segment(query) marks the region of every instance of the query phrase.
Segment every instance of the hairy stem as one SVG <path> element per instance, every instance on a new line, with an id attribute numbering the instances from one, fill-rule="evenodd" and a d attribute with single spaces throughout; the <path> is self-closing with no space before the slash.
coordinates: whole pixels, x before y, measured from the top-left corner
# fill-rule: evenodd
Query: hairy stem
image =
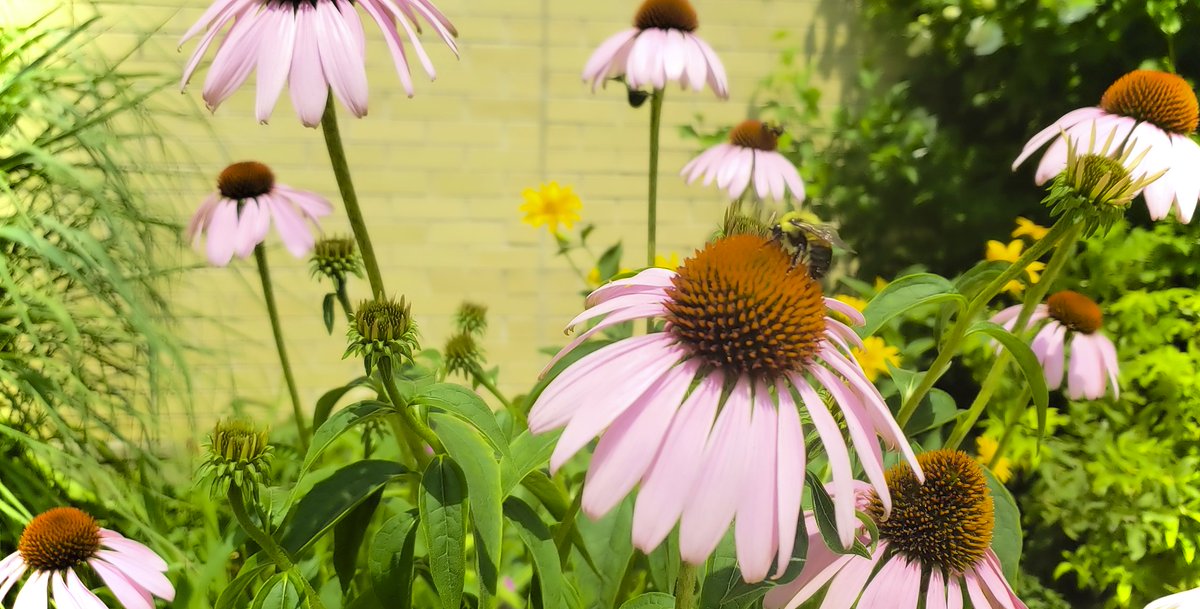
<path id="1" fill-rule="evenodd" d="M 289 573 L 304 587 L 305 597 L 312 609 L 325 609 L 324 605 L 316 591 L 307 579 L 303 576 L 282 547 L 271 536 L 266 533 L 253 522 L 246 511 L 244 497 L 239 486 L 230 484 L 228 495 L 231 510 L 236 519 L 249 538 L 257 544 L 268 556 L 280 571 Z"/>
<path id="2" fill-rule="evenodd" d="M 664 90 L 656 89 L 651 96 L 651 107 L 649 153 L 648 207 L 647 242 L 647 266 L 654 266 L 656 253 L 657 198 L 658 182 L 659 145 L 662 109 Z"/>
<path id="3" fill-rule="evenodd" d="M 680 564 L 680 566 L 676 582 L 675 595 L 675 609 L 696 609 L 697 605 L 696 591 L 697 575 L 697 567 L 685 561 Z"/>
<path id="4" fill-rule="evenodd" d="M 279 313 L 275 298 L 264 246 L 260 243 L 254 250 L 260 278 L 276 346 L 292 405 L 294 418 L 297 428 L 301 449 L 307 451 L 309 438 L 297 386 L 287 353 L 284 341 Z"/>
<path id="5" fill-rule="evenodd" d="M 361 254 L 374 298 L 384 298 L 385 291 L 381 273 L 354 187 L 338 126 L 333 96 L 329 95 L 322 119 L 321 124 L 332 167 L 351 227 Z"/>
<path id="6" fill-rule="evenodd" d="M 437 436 L 416 414 L 413 406 L 406 401 L 400 393 L 393 376 L 389 374 L 384 374 L 380 372 L 387 395 L 399 413 L 407 429 L 414 433 L 437 453 L 444 454 L 446 450 Z M 425 453 L 422 446 L 413 447 L 414 457 L 420 465 L 425 466 L 430 459 Z"/>

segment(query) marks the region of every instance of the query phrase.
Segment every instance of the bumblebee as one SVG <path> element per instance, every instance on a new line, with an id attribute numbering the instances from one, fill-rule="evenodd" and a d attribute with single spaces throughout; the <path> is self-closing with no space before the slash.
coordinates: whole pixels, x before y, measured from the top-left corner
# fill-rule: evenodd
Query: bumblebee
<path id="1" fill-rule="evenodd" d="M 772 238 L 791 253 L 793 266 L 804 260 L 813 279 L 821 279 L 828 273 L 833 263 L 833 246 L 849 251 L 848 246 L 841 240 L 833 227 L 821 223 L 817 217 L 807 212 L 792 211 L 783 215 L 780 220 L 772 229 Z"/>

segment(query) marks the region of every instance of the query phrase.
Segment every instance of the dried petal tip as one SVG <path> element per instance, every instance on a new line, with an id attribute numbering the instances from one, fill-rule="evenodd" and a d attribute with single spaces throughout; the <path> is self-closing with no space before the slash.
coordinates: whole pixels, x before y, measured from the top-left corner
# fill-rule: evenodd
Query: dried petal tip
<path id="1" fill-rule="evenodd" d="M 25 563 L 37 571 L 62 571 L 82 564 L 94 556 L 100 547 L 100 527 L 90 515 L 78 509 L 70 507 L 59 507 L 47 511 L 32 519 L 22 533 L 18 543 L 18 552 Z"/>
<path id="2" fill-rule="evenodd" d="M 1071 330 L 1088 334 L 1094 333 L 1102 327 L 1103 315 L 1101 309 L 1093 300 L 1077 292 L 1069 290 L 1063 290 L 1049 297 L 1047 303 L 1049 315 Z"/>
<path id="3" fill-rule="evenodd" d="M 1179 75 L 1151 70 L 1136 70 L 1121 77 L 1107 89 L 1101 99 L 1100 107 L 1108 113 L 1125 116 L 1154 124 L 1165 131 L 1181 135 L 1189 135 L 1196 131 L 1200 116 L 1200 106 L 1190 85 Z"/>
<path id="4" fill-rule="evenodd" d="M 218 177 L 218 189 L 223 197 L 233 200 L 251 199 L 269 193 L 274 185 L 274 176 L 269 167 L 262 163 L 254 161 L 245 161 L 232 164 L 223 170 Z"/>
<path id="5" fill-rule="evenodd" d="M 311 271 L 314 276 L 321 275 L 329 278 L 337 283 L 344 282 L 346 276 L 352 274 L 358 277 L 363 277 L 363 270 L 361 260 L 358 255 L 355 240 L 350 237 L 331 237 L 320 239 L 316 242 L 311 260 Z"/>
<path id="6" fill-rule="evenodd" d="M 779 136 L 783 133 L 780 129 L 757 120 L 746 120 L 733 129 L 730 134 L 730 142 L 737 146 L 765 151 L 777 151 Z"/>
<path id="7" fill-rule="evenodd" d="M 343 358 L 353 354 L 364 358 L 365 368 L 368 376 L 377 365 L 401 364 L 404 360 L 410 360 L 418 347 L 417 328 L 411 314 L 410 305 L 402 298 L 398 300 L 382 299 L 364 300 L 355 311 L 355 315 L 348 331 L 348 348 Z"/>
<path id="8" fill-rule="evenodd" d="M 695 31 L 698 27 L 698 17 L 694 8 L 688 0 L 646 0 L 636 13 L 634 23 L 636 27 L 642 30 L 651 29 L 673 29 L 688 32 Z"/>
<path id="9" fill-rule="evenodd" d="M 887 483 L 893 502 L 891 513 L 885 518 L 881 501 L 875 496 L 867 512 L 878 525 L 880 538 L 898 553 L 919 564 L 937 566 L 951 574 L 962 574 L 982 562 L 991 544 L 994 528 L 994 503 L 983 471 L 979 464 L 967 454 L 959 451 L 938 450 L 917 455 L 917 459 L 925 476 L 925 483 L 921 483 L 907 465 L 896 466 L 886 473 Z"/>
<path id="10" fill-rule="evenodd" d="M 460 331 L 471 334 L 480 335 L 487 330 L 487 306 L 481 304 L 469 302 L 463 302 L 460 306 L 456 314 L 456 322 Z"/>

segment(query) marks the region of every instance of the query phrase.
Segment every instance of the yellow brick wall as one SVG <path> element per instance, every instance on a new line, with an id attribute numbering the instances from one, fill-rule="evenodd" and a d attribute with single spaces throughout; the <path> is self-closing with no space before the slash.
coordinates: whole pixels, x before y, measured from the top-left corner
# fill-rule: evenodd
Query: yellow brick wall
<path id="1" fill-rule="evenodd" d="M 631 111 L 619 86 L 594 94 L 579 80 L 582 67 L 596 44 L 630 23 L 637 0 L 440 0 L 439 7 L 458 25 L 461 61 L 426 32 L 425 40 L 439 72 L 436 83 L 416 77 L 416 97 L 406 99 L 377 30 L 367 21 L 370 115 L 362 121 L 340 114 L 349 157 L 389 290 L 412 300 L 425 345 L 440 347 L 449 332 L 453 310 L 465 298 L 489 305 L 491 328 L 484 345 L 493 363 L 501 365 L 501 387 L 510 394 L 527 390 L 548 358 L 537 349 L 565 343 L 561 326 L 579 310 L 581 286 L 564 260 L 554 255 L 554 240 L 520 222 L 521 189 L 552 179 L 573 186 L 584 201 L 583 218 L 598 225 L 592 241 L 599 247 L 623 239 L 627 266 L 638 266 L 644 251 L 648 107 Z M 729 73 L 731 100 L 720 103 L 711 92 L 669 92 L 665 103 L 660 205 L 660 252 L 684 255 L 703 242 L 722 213 L 724 200 L 716 190 L 684 185 L 676 173 L 697 150 L 675 132 L 700 112 L 710 125 L 742 120 L 755 83 L 774 65 L 781 45 L 774 35 L 783 30 L 813 64 L 828 108 L 837 103 L 835 89 L 853 70 L 853 3 L 837 0 L 694 0 L 702 22 L 698 32 L 718 51 Z M 195 407 L 208 418 L 225 413 L 235 398 L 277 406 L 276 417 L 282 421 L 289 409 L 251 260 L 223 269 L 199 268 L 172 286 L 171 296 L 183 318 L 178 332 L 201 350 L 192 355 Z M 320 131 L 301 127 L 284 95 L 269 126 L 253 120 L 253 87 L 244 87 L 204 123 L 165 121 L 201 167 L 200 175 L 185 175 L 178 193 L 160 193 L 171 213 L 184 222 L 227 162 L 254 158 L 273 166 L 279 181 L 338 199 Z M 340 360 L 344 345 L 342 329 L 327 337 L 318 308 L 327 288 L 308 279 L 306 262 L 293 260 L 272 236 L 270 250 L 287 339 L 304 400 L 309 409 L 321 393 L 359 373 L 359 363 Z M 159 28 L 134 58 L 134 66 L 179 72 L 196 43 L 176 52 L 177 39 L 205 9 L 205 0 L 130 0 L 101 5 L 106 29 L 99 41 L 111 49 L 127 48 L 142 33 Z M 326 233 L 346 233 L 349 228 L 339 206 L 325 227 Z M 204 71 L 184 96 L 198 105 Z M 200 265 L 203 256 L 184 250 L 179 262 Z M 351 284 L 353 300 L 367 293 L 365 281 Z"/>

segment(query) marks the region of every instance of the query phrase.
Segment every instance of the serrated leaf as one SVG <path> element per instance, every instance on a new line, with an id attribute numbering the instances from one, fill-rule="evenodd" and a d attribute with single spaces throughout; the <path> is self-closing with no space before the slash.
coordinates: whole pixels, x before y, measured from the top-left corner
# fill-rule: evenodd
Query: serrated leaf
<path id="1" fill-rule="evenodd" d="M 862 313 L 866 319 L 865 325 L 857 329 L 861 337 L 870 336 L 890 320 L 906 312 L 917 308 L 936 304 L 955 303 L 961 311 L 967 304 L 966 299 L 956 291 L 955 286 L 948 280 L 938 275 L 925 273 L 921 273 L 898 278 L 873 297 Z"/>
<path id="2" fill-rule="evenodd" d="M 406 512 L 393 517 L 383 524 L 372 541 L 368 556 L 368 568 L 372 583 L 373 593 L 384 606 L 394 609 L 407 609 L 411 608 L 415 545 L 418 520 Z"/>
<path id="3" fill-rule="evenodd" d="M 333 408 L 342 397 L 354 388 L 370 384 L 370 379 L 366 377 L 358 377 L 345 385 L 328 391 L 319 398 L 314 408 L 313 421 L 314 429 L 319 429 L 328 418 Z"/>
<path id="4" fill-rule="evenodd" d="M 368 526 L 382 498 L 382 488 L 371 495 L 347 514 L 334 528 L 332 560 L 343 594 L 348 592 L 357 568 L 359 551 L 365 538 Z"/>
<path id="5" fill-rule="evenodd" d="M 443 609 L 459 609 L 461 605 L 466 570 L 467 496 L 467 484 L 461 468 L 446 456 L 437 456 L 426 469 L 421 481 L 421 493 L 418 501 L 420 517 L 420 525 L 428 553 L 430 574 L 436 591 L 441 601 Z"/>
<path id="6" fill-rule="evenodd" d="M 305 456 L 301 469 L 301 475 L 308 470 L 319 457 L 340 435 L 356 425 L 360 425 L 397 412 L 387 403 L 370 400 L 357 403 L 340 410 L 321 425 L 314 434 L 308 451 Z"/>
<path id="7" fill-rule="evenodd" d="M 438 383 L 422 390 L 413 398 L 413 402 L 425 405 L 442 410 L 469 423 L 483 435 L 496 451 L 506 455 L 509 449 L 507 437 L 501 429 L 493 412 L 478 394 L 471 390 L 455 384 L 445 383 Z"/>
<path id="8" fill-rule="evenodd" d="M 1006 487 L 996 479 L 990 470 L 983 468 L 994 503 L 995 526 L 993 531 L 992 548 L 1000 562 L 1005 577 L 1010 581 L 1015 581 L 1018 575 L 1023 543 L 1023 532 L 1019 509 L 1014 499 Z"/>
<path id="9" fill-rule="evenodd" d="M 327 478 L 314 485 L 296 504 L 288 514 L 281 532 L 281 545 L 292 556 L 298 555 L 381 487 L 409 473 L 402 465 L 391 461 L 377 460 L 362 460 L 340 468 Z"/>
<path id="10" fill-rule="evenodd" d="M 621 605 L 620 609 L 673 609 L 675 606 L 675 598 L 673 595 L 660 592 L 649 592 L 630 599 Z"/>
<path id="11" fill-rule="evenodd" d="M 439 413 L 430 413 L 429 418 L 435 432 L 442 441 L 454 462 L 461 468 L 466 480 L 471 519 L 475 528 L 476 552 L 488 560 L 482 563 L 480 577 L 489 592 L 495 594 L 503 533 L 502 498 L 500 484 L 500 468 L 494 447 L 488 444 L 474 428 L 456 417 Z"/>
<path id="12" fill-rule="evenodd" d="M 971 326 L 965 334 L 982 333 L 1000 342 L 1017 363 L 1029 385 L 1033 401 L 1037 409 L 1038 435 L 1040 440 L 1045 430 L 1049 401 L 1048 390 L 1043 370 L 1031 348 L 1020 338 L 997 324 L 987 321 L 979 321 Z"/>
<path id="13" fill-rule="evenodd" d="M 335 305 L 336 293 L 329 293 L 324 296 L 322 305 L 323 319 L 328 334 L 332 334 L 335 321 Z"/>
<path id="14" fill-rule="evenodd" d="M 518 498 L 510 497 L 504 503 L 504 514 L 515 526 L 517 532 L 528 550 L 536 571 L 541 602 L 538 606 L 550 609 L 561 607 L 564 601 L 563 593 L 564 583 L 558 553 L 551 532 L 532 508 Z"/>

